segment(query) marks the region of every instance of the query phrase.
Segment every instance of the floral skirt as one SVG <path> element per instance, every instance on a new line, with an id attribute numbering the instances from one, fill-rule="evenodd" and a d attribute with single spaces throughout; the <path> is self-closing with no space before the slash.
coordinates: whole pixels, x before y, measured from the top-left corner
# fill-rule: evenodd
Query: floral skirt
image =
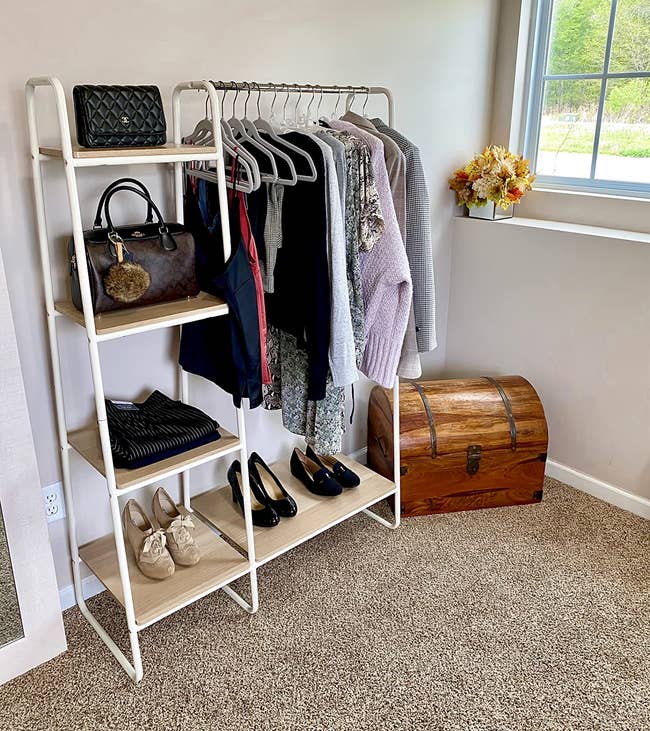
<path id="1" fill-rule="evenodd" d="M 270 326 L 267 335 L 267 351 L 272 380 L 271 384 L 263 387 L 264 399 L 264 408 L 271 410 L 282 408 L 283 426 L 293 433 L 305 436 L 306 440 L 318 454 L 335 454 L 341 451 L 345 420 L 345 389 L 334 385 L 330 374 L 327 378 L 325 399 L 317 401 L 307 400 L 308 386 L 308 362 L 306 352 L 298 347 L 296 338 Z"/>

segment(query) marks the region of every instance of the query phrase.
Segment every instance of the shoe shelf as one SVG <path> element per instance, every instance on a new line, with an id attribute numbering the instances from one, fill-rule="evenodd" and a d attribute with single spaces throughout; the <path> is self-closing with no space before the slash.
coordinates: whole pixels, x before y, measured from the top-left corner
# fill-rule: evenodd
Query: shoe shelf
<path id="1" fill-rule="evenodd" d="M 220 426 L 221 439 L 184 452 L 178 455 L 136 469 L 114 468 L 117 493 L 122 495 L 158 481 L 240 450 L 241 446 L 240 439 Z M 90 427 L 68 433 L 68 443 L 77 452 L 102 475 L 106 476 L 98 428 Z"/>
<path id="2" fill-rule="evenodd" d="M 124 165 L 154 163 L 185 162 L 189 160 L 204 161 L 216 160 L 219 156 L 217 148 L 210 146 L 200 147 L 188 145 L 168 143 L 162 146 L 152 147 L 130 148 L 84 148 L 77 145 L 72 145 L 72 163 L 74 167 L 88 167 L 108 165 Z M 39 146 L 40 160 L 63 159 L 63 151 L 61 147 L 51 147 Z"/>
<path id="3" fill-rule="evenodd" d="M 219 588 L 247 612 L 257 612 L 258 600 L 247 475 L 245 505 L 252 553 L 245 557 L 197 517 L 195 536 L 202 558 L 194 567 L 177 567 L 173 575 L 160 583 L 143 576 L 124 540 L 122 522 L 123 497 L 130 492 L 169 476 L 178 475 L 179 502 L 189 509 L 192 468 L 235 452 L 243 463 L 248 459 L 243 409 L 236 407 L 237 437 L 222 428 L 220 440 L 135 470 L 115 469 L 111 453 L 99 342 L 228 314 L 228 308 L 224 301 L 203 292 L 194 298 L 94 315 L 91 310 L 92 295 L 86 269 L 80 264 L 80 288 L 86 311 L 80 312 L 68 301 L 54 302 L 54 292 L 63 290 L 61 281 L 55 283 L 55 274 L 66 272 L 68 267 L 52 266 L 52 238 L 47 229 L 46 202 L 42 167 L 60 165 L 59 172 L 65 179 L 76 262 L 86 262 L 77 167 L 172 163 L 174 212 L 169 219 L 183 222 L 183 162 L 212 160 L 216 172 L 223 225 L 224 258 L 228 259 L 230 248 L 225 172 L 221 141 L 219 100 L 214 86 L 205 80 L 177 84 L 173 92 L 171 125 L 174 142 L 153 148 L 84 149 L 72 143 L 65 91 L 59 80 L 50 76 L 29 78 L 25 87 L 36 225 L 41 261 L 64 493 L 75 597 L 80 611 L 133 681 L 139 682 L 144 674 L 138 633 L 146 626 Z M 68 431 L 58 341 L 65 343 L 59 324 L 65 318 L 87 328 L 88 352 L 93 383 L 95 420 L 92 428 Z M 72 486 L 73 474 L 70 453 L 74 449 L 105 478 L 113 532 L 79 547 Z M 85 604 L 80 568 L 83 561 L 122 605 L 132 656 L 128 658 Z M 181 97 L 189 90 L 202 90 L 208 99 L 214 147 L 181 145 Z M 54 95 L 60 145 L 53 147 L 42 146 L 39 139 L 37 98 L 41 97 L 40 87 Z M 185 404 L 190 402 L 189 376 L 178 368 L 178 396 Z M 236 577 L 249 576 L 250 602 L 228 586 Z"/>
<path id="4" fill-rule="evenodd" d="M 96 332 L 98 341 L 110 340 L 145 331 L 174 326 L 227 314 L 228 306 L 221 298 L 202 292 L 197 297 L 146 306 L 113 311 L 97 314 L 94 319 Z M 84 315 L 69 301 L 55 302 L 55 311 L 85 328 Z"/>
<path id="5" fill-rule="evenodd" d="M 228 544 L 198 518 L 194 517 L 196 543 L 201 553 L 201 559 L 195 566 L 185 567 L 176 565 L 174 575 L 160 581 L 145 577 L 137 568 L 131 548 L 127 548 L 127 558 L 135 618 L 139 630 L 151 624 L 248 573 L 250 569 L 247 559 Z M 109 534 L 79 547 L 79 556 L 117 601 L 124 607 L 124 600 L 114 536 Z"/>
<path id="6" fill-rule="evenodd" d="M 353 488 L 345 488 L 338 497 L 321 497 L 313 494 L 296 478 L 291 474 L 289 462 L 285 460 L 274 463 L 270 467 L 294 499 L 298 508 L 298 514 L 291 518 L 282 518 L 277 526 L 269 528 L 255 526 L 253 530 L 254 536 L 256 565 L 260 566 L 383 499 L 396 493 L 394 483 L 344 455 L 337 455 L 338 459 L 355 472 L 361 479 L 360 486 Z M 244 550 L 246 546 L 246 529 L 244 519 L 237 505 L 233 503 L 229 485 L 207 491 L 193 498 L 191 502 L 192 509 Z"/>

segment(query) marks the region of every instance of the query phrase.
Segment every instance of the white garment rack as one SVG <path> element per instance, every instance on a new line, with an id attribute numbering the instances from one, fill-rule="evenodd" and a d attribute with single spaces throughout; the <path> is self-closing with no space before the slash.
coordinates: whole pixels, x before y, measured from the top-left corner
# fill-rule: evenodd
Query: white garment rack
<path id="1" fill-rule="evenodd" d="M 399 426 L 399 382 L 396 377 L 393 391 L 394 483 L 343 457 L 363 478 L 360 486 L 333 500 L 321 501 L 308 494 L 288 473 L 286 462 L 272 465 L 297 499 L 300 514 L 271 529 L 253 529 L 248 481 L 246 433 L 243 409 L 236 409 L 238 435 L 222 430 L 221 440 L 140 469 L 128 470 L 114 468 L 106 416 L 105 399 L 99 344 L 105 341 L 224 315 L 229 310 L 222 300 L 204 293 L 193 299 L 94 315 L 86 259 L 76 169 L 86 167 L 162 163 L 174 164 L 176 220 L 183 221 L 183 163 L 194 159 L 215 162 L 225 259 L 230 256 L 230 237 L 217 88 L 225 88 L 218 83 L 199 80 L 177 84 L 172 97 L 173 141 L 163 147 L 95 149 L 80 148 L 72 143 L 64 89 L 56 77 L 34 77 L 26 82 L 26 98 L 37 229 L 41 258 L 64 492 L 75 595 L 79 609 L 135 683 L 144 677 L 138 633 L 150 625 L 220 588 L 250 614 L 258 610 L 257 567 L 362 510 L 386 527 L 397 528 L 400 521 Z M 141 575 L 124 543 L 120 499 L 141 488 L 178 474 L 183 505 L 207 517 L 205 523 L 197 519 L 197 541 L 203 557 L 195 567 L 179 567 L 173 576 L 159 583 Z M 83 312 L 77 311 L 69 300 L 55 301 L 50 238 L 47 231 L 46 208 L 41 166 L 53 160 L 63 161 L 76 260 L 78 265 Z M 88 429 L 68 430 L 58 345 L 58 323 L 62 317 L 85 328 L 94 392 L 96 423 Z M 79 547 L 72 489 L 71 451 L 77 452 L 103 476 L 107 486 L 113 530 L 110 534 Z M 89 610 L 82 591 L 81 563 L 85 563 L 124 608 L 133 659 L 129 660 Z M 241 458 L 245 518 L 225 498 L 227 488 L 216 488 L 190 500 L 190 469 L 230 454 Z M 214 147 L 181 145 L 181 95 L 190 89 L 206 93 L 213 122 Z M 354 94 L 384 95 L 388 101 L 389 123 L 394 124 L 393 99 L 389 90 L 382 87 L 366 87 L 265 84 L 228 82 L 235 89 L 299 93 L 348 94 L 348 105 Z M 39 87 L 49 87 L 54 94 L 60 139 L 60 147 L 40 146 L 35 93 Z M 395 497 L 395 520 L 381 518 L 368 508 L 388 497 Z M 250 585 L 250 602 L 238 594 L 228 584 L 248 574 Z M 189 375 L 179 368 L 180 399 L 189 402 Z M 237 551 L 211 527 L 216 526 L 243 550 Z M 215 513 L 215 506 L 222 506 L 223 514 Z"/>

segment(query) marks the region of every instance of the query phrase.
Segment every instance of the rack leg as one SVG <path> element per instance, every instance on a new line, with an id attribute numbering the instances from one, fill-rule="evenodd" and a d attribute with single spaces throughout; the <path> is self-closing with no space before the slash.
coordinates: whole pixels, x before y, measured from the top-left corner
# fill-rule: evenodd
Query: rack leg
<path id="1" fill-rule="evenodd" d="M 191 474 L 190 470 L 184 470 L 181 475 L 181 488 L 182 502 L 184 506 L 188 511 L 192 510 L 190 505 L 191 493 Z M 179 366 L 180 398 L 183 403 L 189 403 L 189 374 Z"/>
<path id="2" fill-rule="evenodd" d="M 400 423 L 399 419 L 400 405 L 400 394 L 399 377 L 396 376 L 393 389 L 393 478 L 395 486 L 394 503 L 394 517 L 392 521 L 387 520 L 368 509 L 362 511 L 367 515 L 386 527 L 394 529 L 398 528 L 400 524 L 401 514 L 401 487 L 400 483 L 401 479 L 400 464 Z"/>
<path id="3" fill-rule="evenodd" d="M 39 157 L 39 139 L 35 105 L 35 90 L 37 86 L 49 86 L 54 90 L 64 160 L 68 200 L 78 261 L 85 261 L 79 255 L 83 250 L 83 233 L 76 185 L 64 92 L 60 82 L 52 77 L 29 79 L 26 86 L 26 99 L 37 226 L 45 293 L 45 299 L 59 441 L 61 453 L 62 476 L 66 506 L 68 537 L 71 559 L 75 596 L 81 612 L 132 679 L 137 682 L 142 676 L 142 670 L 137 633 L 134 640 L 132 631 L 135 627 L 132 602 L 127 613 L 133 653 L 133 666 L 89 610 L 83 595 L 80 570 L 81 559 L 79 555 L 73 497 L 71 487 L 70 446 L 67 437 L 67 429 L 55 317 L 51 267 L 43 188 Z M 118 514 L 111 454 L 105 418 L 104 397 L 90 297 L 87 271 L 80 267 L 80 274 L 84 307 L 84 318 L 88 335 L 97 411 L 104 458 L 107 468 L 107 476 Z M 131 600 L 130 587 L 126 572 L 127 596 Z M 121 525 L 118 520 L 119 534 L 121 539 Z M 121 541 L 122 554 L 125 546 Z M 104 428 L 102 432 L 102 415 Z"/>
<path id="4" fill-rule="evenodd" d="M 248 455 L 244 412 L 242 408 L 237 408 L 238 432 L 240 443 L 240 456 L 242 480 L 242 486 L 244 505 L 244 515 L 246 530 L 247 551 L 248 557 L 251 601 L 249 603 L 229 586 L 222 587 L 224 592 L 249 613 L 255 613 L 259 607 L 259 601 L 256 570 L 255 549 L 253 530 L 249 484 Z"/>

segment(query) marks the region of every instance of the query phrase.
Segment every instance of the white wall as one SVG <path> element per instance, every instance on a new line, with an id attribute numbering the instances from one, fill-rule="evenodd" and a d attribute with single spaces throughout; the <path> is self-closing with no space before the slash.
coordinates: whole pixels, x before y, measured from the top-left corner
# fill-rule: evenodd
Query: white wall
<path id="1" fill-rule="evenodd" d="M 644 243 L 577 232 L 565 232 L 516 224 L 457 219 L 454 243 L 446 369 L 448 375 L 521 373 L 537 388 L 545 408 L 550 434 L 549 458 L 641 497 L 650 497 L 650 238 Z"/>
<path id="2" fill-rule="evenodd" d="M 550 459 L 637 496 L 650 497 L 650 240 L 650 202 L 646 200 L 536 189 L 517 207 L 514 222 L 498 223 L 456 219 L 449 309 L 446 374 L 520 373 L 531 380 L 541 395 L 549 423 Z M 521 152 L 522 120 L 527 97 L 525 85 L 531 0 L 502 0 L 498 28 L 492 125 L 487 142 L 508 143 L 513 151 Z M 612 490 L 600 490 L 595 482 L 580 478 L 576 485 L 617 500 Z M 617 228 L 640 233 L 636 236 L 616 232 Z M 532 226 L 523 226 L 524 219 L 531 219 Z M 571 482 L 571 473 L 564 471 L 564 478 Z"/>
<path id="3" fill-rule="evenodd" d="M 57 3 L 38 1 L 14 4 L 3 13 L 0 65 L 2 121 L 0 125 L 2 249 L 5 261 L 42 482 L 47 485 L 60 479 L 56 442 L 26 139 L 23 86 L 28 75 L 56 74 L 69 92 L 75 83 L 158 83 L 167 99 L 175 81 L 200 78 L 240 79 L 388 85 L 395 91 L 398 127 L 421 146 L 431 189 L 440 348 L 424 361 L 425 376 L 440 373 L 444 357 L 452 227 L 452 203 L 445 186 L 448 173 L 471 151 L 485 142 L 489 122 L 496 1 L 474 0 L 460 4 L 437 0 L 327 2 L 275 0 L 224 4 L 199 0 L 95 3 L 77 0 Z M 108 397 L 133 398 L 154 387 L 173 393 L 174 336 L 170 333 L 155 333 L 103 346 Z M 61 326 L 66 393 L 72 428 L 93 420 L 89 373 L 82 330 L 65 323 Z M 88 540 L 109 530 L 104 488 L 93 470 L 76 458 L 73 466 L 80 541 Z M 140 177 L 165 199 L 169 212 L 168 172 L 140 167 L 108 171 L 80 170 L 85 223 L 90 223 L 96 199 L 107 182 L 122 173 Z M 65 191 L 58 166 L 53 162 L 45 181 L 50 203 L 48 209 L 60 282 L 66 277 L 63 249 L 68 230 Z M 249 415 L 249 444 L 271 460 L 286 452 L 296 440 L 281 428 L 279 417 L 259 410 Z M 207 383 L 194 388 L 195 401 L 234 429 L 233 418 L 227 418 L 229 401 Z M 51 535 L 60 587 L 70 583 L 63 522 L 51 524 Z M 346 440 L 349 451 L 364 443 L 367 387 L 358 389 L 357 423 Z M 198 470 L 197 485 L 206 487 L 222 479 L 223 468 Z M 122 216 L 139 215 L 139 207 L 129 204 Z M 383 113 L 382 107 L 369 105 L 369 113 Z M 52 131 L 51 114 L 42 126 Z"/>

